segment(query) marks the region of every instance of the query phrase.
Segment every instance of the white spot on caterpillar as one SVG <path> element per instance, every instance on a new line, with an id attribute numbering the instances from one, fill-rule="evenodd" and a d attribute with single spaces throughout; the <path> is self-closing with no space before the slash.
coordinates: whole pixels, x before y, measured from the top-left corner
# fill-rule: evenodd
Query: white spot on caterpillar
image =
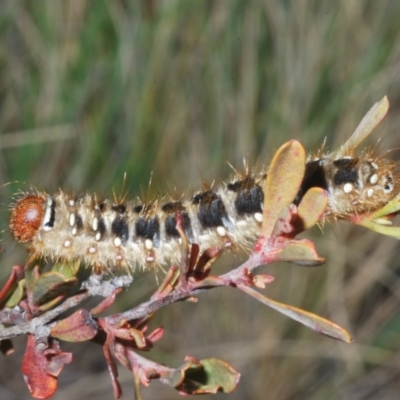
<path id="1" fill-rule="evenodd" d="M 148 261 L 149 263 L 154 261 L 154 257 L 152 256 L 148 256 L 146 259 L 147 263 Z"/>
<path id="2" fill-rule="evenodd" d="M 370 179 L 370 183 L 375 185 L 378 181 L 379 178 L 377 174 L 375 174 L 371 176 Z"/>
<path id="3" fill-rule="evenodd" d="M 96 241 L 100 241 L 101 237 L 101 233 L 99 232 L 97 232 L 95 236 Z"/>
<path id="4" fill-rule="evenodd" d="M 218 226 L 217 229 L 216 228 L 218 234 L 222 237 L 226 236 L 226 232 L 227 233 L 225 228 L 221 226 Z"/>
<path id="5" fill-rule="evenodd" d="M 72 243 L 70 240 L 66 240 L 64 243 L 64 247 L 68 248 L 71 247 Z"/>
<path id="6" fill-rule="evenodd" d="M 350 193 L 353 189 L 353 185 L 350 183 L 346 183 L 343 187 L 343 191 L 346 193 Z"/>
<path id="7" fill-rule="evenodd" d="M 145 246 L 147 250 L 151 250 L 153 248 L 153 244 L 152 240 L 148 239 L 146 239 L 145 242 Z"/>
<path id="8" fill-rule="evenodd" d="M 97 251 L 95 247 L 90 247 L 88 250 L 90 254 L 93 254 L 97 252 L 95 251 Z"/>
<path id="9" fill-rule="evenodd" d="M 76 220 L 74 212 L 73 214 L 72 212 L 69 216 L 69 223 L 71 227 L 75 225 L 75 220 Z"/>
<path id="10" fill-rule="evenodd" d="M 76 236 L 77 232 L 77 227 L 73 227 L 73 228 L 71 232 L 73 236 Z"/>
<path id="11" fill-rule="evenodd" d="M 95 231 L 97 231 L 98 227 L 98 223 L 99 221 L 97 217 L 94 217 L 92 223 L 92 229 Z"/>
<path id="12" fill-rule="evenodd" d="M 378 167 L 377 163 L 373 162 L 371 162 L 371 166 L 375 169 L 376 169 L 377 171 Z"/>
<path id="13" fill-rule="evenodd" d="M 113 242 L 116 247 L 120 247 L 122 243 L 121 239 L 118 237 L 117 236 L 114 240 L 114 242 Z"/>
<path id="14" fill-rule="evenodd" d="M 254 214 L 254 219 L 255 217 L 256 221 L 261 223 L 263 221 L 263 217 L 262 213 L 258 213 L 258 212 Z"/>
<path id="15" fill-rule="evenodd" d="M 117 261 L 121 261 L 123 259 L 122 255 L 118 254 L 117 256 L 116 254 L 116 259 Z"/>
<path id="16" fill-rule="evenodd" d="M 71 198 L 68 202 L 71 207 L 73 207 L 75 205 L 75 201 L 72 199 Z"/>
<path id="17" fill-rule="evenodd" d="M 373 196 L 374 192 L 375 191 L 371 188 L 369 189 L 368 189 L 367 193 L 367 197 L 369 197 L 369 198 Z"/>

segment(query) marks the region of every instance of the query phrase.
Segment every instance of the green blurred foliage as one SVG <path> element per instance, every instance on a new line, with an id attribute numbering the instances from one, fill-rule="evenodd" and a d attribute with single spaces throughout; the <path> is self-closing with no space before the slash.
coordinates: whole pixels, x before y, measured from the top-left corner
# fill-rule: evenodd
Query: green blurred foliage
<path id="1" fill-rule="evenodd" d="M 18 190 L 27 191 L 31 185 L 41 190 L 95 191 L 102 196 L 123 195 L 125 190 L 146 199 L 157 195 L 189 193 L 203 182 L 224 179 L 231 172 L 226 161 L 241 169 L 243 156 L 253 164 L 267 165 L 274 151 L 287 139 L 296 138 L 312 151 L 318 150 L 325 137 L 327 147 L 332 149 L 344 142 L 373 103 L 387 94 L 391 102 L 391 111 L 371 142 L 374 148 L 378 137 L 385 139 L 377 152 L 399 147 L 400 61 L 400 2 L 354 1 L 191 0 L 93 1 L 84 0 L 0 1 L 0 181 L 7 186 L 2 187 L 2 226 L 6 227 L 11 195 Z M 230 399 L 341 399 L 396 398 L 398 389 L 400 335 L 398 262 L 395 257 L 398 242 L 346 225 L 324 228 L 324 236 L 316 232 L 319 253 L 330 261 L 326 266 L 315 270 L 276 264 L 266 270 L 276 276 L 276 282 L 269 287 L 268 296 L 327 316 L 352 331 L 357 343 L 350 346 L 321 337 L 231 290 L 205 294 L 197 305 L 181 303 L 160 312 L 155 322 L 164 324 L 168 333 L 153 357 L 169 364 L 180 365 L 186 353 L 201 358 L 213 356 L 224 358 L 243 374 L 241 383 Z M 64 371 L 56 398 L 112 398 L 111 388 L 99 349 L 91 347 L 65 347 L 75 353 L 75 362 Z M 0 362 L 1 397 L 11 399 L 28 398 L 19 369 L 20 353 Z M 156 287 L 153 273 L 145 275 L 123 299 L 138 304 Z M 14 262 L 23 262 L 27 255 L 9 239 L 3 241 L 4 276 Z M 144 391 L 145 398 L 178 398 L 177 394 L 156 384 Z M 127 399 L 131 395 L 132 387 L 130 375 L 121 370 Z M 239 261 L 227 255 L 227 269 Z M 124 172 L 128 176 L 123 189 Z"/>

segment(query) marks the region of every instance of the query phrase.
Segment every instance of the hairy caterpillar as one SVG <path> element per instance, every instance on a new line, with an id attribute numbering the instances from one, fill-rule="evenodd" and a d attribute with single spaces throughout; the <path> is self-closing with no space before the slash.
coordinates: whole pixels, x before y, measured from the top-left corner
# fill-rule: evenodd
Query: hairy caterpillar
<path id="1" fill-rule="evenodd" d="M 182 200 L 169 201 L 157 200 L 145 203 L 134 202 L 118 203 L 108 200 L 98 201 L 96 196 L 87 194 L 75 199 L 61 192 L 53 196 L 40 192 L 22 195 L 13 206 L 10 221 L 11 232 L 18 241 L 30 243 L 32 256 L 67 262 L 80 261 L 99 269 L 132 268 L 138 265 L 145 267 L 152 264 L 161 265 L 176 263 L 180 257 L 180 237 L 176 229 L 177 213 L 181 214 L 186 235 L 190 243 L 197 243 L 202 251 L 214 245 L 220 249 L 248 245 L 257 237 L 263 218 L 263 189 L 268 172 L 237 174 L 234 178 L 218 187 L 200 191 Z M 390 105 L 386 97 L 375 104 L 363 119 L 351 137 L 338 151 L 315 157 L 310 156 L 306 164 L 305 173 L 299 192 L 293 202 L 297 205 L 310 187 L 321 187 L 328 192 L 328 206 L 323 219 L 337 219 L 378 210 L 399 194 L 400 181 L 396 164 L 386 159 L 377 157 L 367 151 L 356 154 L 354 150 L 372 131 L 385 115 Z"/>
<path id="2" fill-rule="evenodd" d="M 87 194 L 75 199 L 61 192 L 53 196 L 39 192 L 25 195 L 18 200 L 12 208 L 10 228 L 18 242 L 29 242 L 34 256 L 67 262 L 78 260 L 101 269 L 132 268 L 136 265 L 144 266 L 154 264 L 161 265 L 178 262 L 180 255 L 180 238 L 175 228 L 177 212 L 181 212 L 188 241 L 199 244 L 201 250 L 214 246 L 225 248 L 233 246 L 245 246 L 255 239 L 262 223 L 263 189 L 266 173 L 262 172 L 236 177 L 216 188 L 198 192 L 184 200 L 164 202 L 159 200 L 144 204 L 133 202 L 118 204 L 108 200 L 98 201 L 95 196 Z M 329 200 L 325 218 L 340 218 L 377 209 L 393 198 L 397 192 L 398 180 L 396 176 L 396 165 L 387 160 L 376 158 L 365 152 L 357 156 L 346 152 L 338 158 L 328 154 L 323 157 L 310 158 L 306 165 L 306 172 L 299 192 L 293 203 L 298 203 L 309 188 L 317 186 L 327 190 Z"/>

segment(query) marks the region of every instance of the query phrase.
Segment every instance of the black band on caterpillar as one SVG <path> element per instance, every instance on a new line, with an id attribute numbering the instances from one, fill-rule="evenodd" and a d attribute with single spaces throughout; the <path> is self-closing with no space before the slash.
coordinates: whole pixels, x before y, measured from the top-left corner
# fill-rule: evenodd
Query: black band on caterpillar
<path id="1" fill-rule="evenodd" d="M 37 256 L 66 262 L 81 260 L 87 265 L 112 269 L 116 267 L 133 268 L 138 265 L 144 267 L 149 264 L 163 265 L 178 262 L 180 255 L 180 237 L 175 227 L 178 212 L 183 216 L 184 229 L 189 242 L 199 244 L 201 250 L 214 246 L 221 248 L 249 245 L 256 237 L 262 222 L 263 201 L 264 197 L 263 188 L 266 177 L 265 173 L 237 177 L 230 182 L 216 188 L 197 193 L 193 196 L 182 201 L 164 202 L 115 204 L 107 200 L 98 203 L 95 196 L 86 195 L 75 200 L 62 192 L 52 197 L 44 193 L 26 195 L 17 201 L 12 210 L 10 225 L 11 230 L 18 242 L 31 242 L 32 252 Z M 379 209 L 396 195 L 399 182 L 395 174 L 396 166 L 388 160 L 374 158 L 366 153 L 358 157 L 344 155 L 336 159 L 325 157 L 311 159 L 307 162 L 304 179 L 294 203 L 298 204 L 310 187 L 320 187 L 327 190 L 329 200 L 325 218 L 343 218 L 347 216 Z"/>

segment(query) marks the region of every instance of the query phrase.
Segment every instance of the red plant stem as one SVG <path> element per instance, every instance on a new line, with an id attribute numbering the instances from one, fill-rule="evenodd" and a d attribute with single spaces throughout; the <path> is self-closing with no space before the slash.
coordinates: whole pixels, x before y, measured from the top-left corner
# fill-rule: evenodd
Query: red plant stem
<path id="1" fill-rule="evenodd" d="M 128 321 L 135 320 L 146 316 L 169 304 L 197 295 L 205 291 L 216 287 L 231 286 L 235 286 L 238 284 L 245 284 L 248 278 L 247 274 L 259 266 L 271 262 L 272 258 L 268 260 L 265 254 L 270 254 L 264 247 L 262 252 L 253 253 L 247 261 L 235 269 L 223 275 L 216 277 L 212 276 L 198 282 L 188 282 L 185 287 L 177 287 L 174 291 L 156 299 L 151 299 L 130 310 L 104 318 L 105 322 L 112 325 L 117 325 L 123 320 Z"/>

